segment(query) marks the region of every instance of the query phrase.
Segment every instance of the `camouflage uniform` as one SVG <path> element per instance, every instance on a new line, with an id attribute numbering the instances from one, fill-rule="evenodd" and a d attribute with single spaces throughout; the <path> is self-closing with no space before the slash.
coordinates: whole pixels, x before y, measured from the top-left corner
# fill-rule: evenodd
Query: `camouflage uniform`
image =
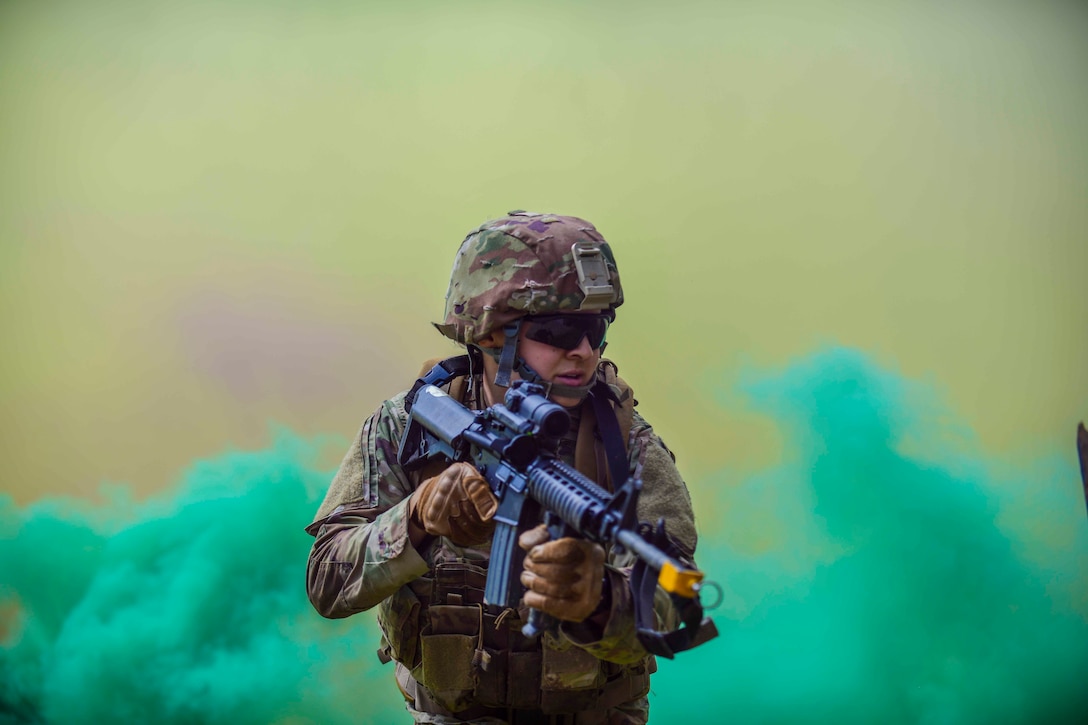
<path id="1" fill-rule="evenodd" d="M 324 617 L 343 617 L 375 607 L 384 638 L 379 656 L 396 661 L 396 678 L 417 723 L 491 722 L 644 723 L 648 716 L 649 675 L 657 666 L 636 639 L 633 606 L 627 579 L 631 559 L 609 552 L 606 568 L 606 608 L 593 617 L 601 626 L 564 622 L 557 633 L 530 640 L 520 633 L 528 610 L 502 610 L 481 602 L 490 544 L 464 549 L 439 536 L 420 553 L 409 543 L 406 498 L 425 480 L 445 467 L 440 463 L 407 473 L 397 464 L 397 452 L 407 421 L 402 393 L 384 402 L 365 422 L 345 458 L 308 532 L 316 537 L 308 565 L 308 596 Z M 618 419 L 626 434 L 630 472 L 643 478 L 638 514 L 641 521 L 667 520 L 671 535 L 687 560 L 694 557 L 696 535 L 690 497 L 669 450 L 635 409 L 634 395 L 610 362 L 601 360 L 597 374 L 613 391 Z M 560 447 L 560 457 L 606 487 L 610 485 L 591 406 L 585 403 L 572 412 L 572 431 Z M 445 333 L 462 342 L 475 342 L 505 320 L 474 320 L 459 325 L 458 290 L 451 284 Z M 530 278 L 518 284 L 532 292 L 519 299 L 541 309 L 566 304 L 577 310 L 577 295 L 564 295 L 562 287 L 546 289 Z M 478 409 L 481 381 L 461 378 L 447 386 L 451 395 Z M 464 243 L 499 248 L 486 224 Z M 661 596 L 655 608 L 663 625 L 675 627 L 667 597 Z M 499 275 L 519 275 L 525 265 L 491 265 Z M 486 301 L 492 319 L 512 314 Z M 555 228 L 547 225 L 533 233 L 538 237 Z M 576 219 L 583 232 L 588 223 Z"/>

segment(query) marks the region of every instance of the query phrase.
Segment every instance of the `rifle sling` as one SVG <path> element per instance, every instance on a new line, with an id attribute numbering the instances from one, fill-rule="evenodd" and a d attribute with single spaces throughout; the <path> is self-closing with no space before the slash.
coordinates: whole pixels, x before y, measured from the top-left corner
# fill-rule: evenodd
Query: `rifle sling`
<path id="1" fill-rule="evenodd" d="M 626 442 L 623 438 L 615 411 L 610 401 L 613 397 L 611 390 L 605 382 L 599 380 L 593 387 L 589 394 L 605 451 L 612 483 L 612 491 L 618 491 L 627 480 L 629 468 Z"/>

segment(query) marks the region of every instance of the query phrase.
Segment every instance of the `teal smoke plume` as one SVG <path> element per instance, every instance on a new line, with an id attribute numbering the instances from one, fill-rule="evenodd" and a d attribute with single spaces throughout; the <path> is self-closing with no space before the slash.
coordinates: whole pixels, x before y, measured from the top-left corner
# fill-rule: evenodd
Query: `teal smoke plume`
<path id="1" fill-rule="evenodd" d="M 881 369 L 859 353 L 840 349 L 822 352 L 781 371 L 752 376 L 741 388 L 751 406 L 777 421 L 785 450 L 781 464 L 750 476 L 728 471 L 692 487 L 716 490 L 713 513 L 701 512 L 700 566 L 723 585 L 723 604 L 715 613 L 722 637 L 661 666 L 652 695 L 652 722 L 706 721 L 707 715 L 742 723 L 902 722 L 906 723 L 1083 722 L 1088 705 L 1088 530 L 1072 446 L 1020 466 L 984 454 L 928 388 Z M 330 623 L 312 612 L 304 594 L 304 564 L 310 541 L 302 530 L 316 508 L 331 473 L 315 466 L 317 444 L 281 432 L 269 451 L 229 454 L 192 466 L 175 491 L 149 502 L 133 503 L 121 486 L 106 490 L 101 501 L 45 500 L 23 508 L 0 499 L 0 595 L 7 603 L 8 632 L 0 656 L 0 722 L 142 722 L 174 723 L 393 722 L 405 720 L 390 670 L 374 658 L 377 636 L 370 614 Z"/>
<path id="2" fill-rule="evenodd" d="M 20 510 L 5 498 L 0 509 L 0 591 L 22 610 L 0 660 L 0 722 L 100 723 L 107 722 L 207 723 L 354 722 L 362 693 L 386 691 L 372 681 L 376 634 L 370 617 L 332 624 L 314 614 L 305 596 L 304 573 L 310 538 L 302 529 L 319 503 L 331 472 L 315 470 L 316 446 L 282 431 L 269 451 L 232 453 L 192 466 L 174 492 L 148 503 L 135 504 L 117 487 L 107 490 L 101 503 L 49 499 Z M 391 697 L 364 695 L 374 722 L 395 722 Z"/>
<path id="3" fill-rule="evenodd" d="M 718 540 L 701 547 L 700 565 L 727 584 L 718 624 L 723 635 L 682 662 L 668 663 L 655 683 L 658 706 L 676 723 L 714 706 L 739 723 L 989 723 L 1088 722 L 1088 528 L 1071 434 L 1068 447 L 1021 467 L 982 454 L 969 431 L 944 408 L 933 390 L 883 370 L 856 351 L 834 348 L 775 373 L 754 375 L 740 388 L 751 405 L 777 422 L 783 437 L 784 459 L 780 466 L 743 479 L 726 472 L 708 484 L 721 492 L 718 509 L 724 512 Z M 753 533 L 753 520 L 775 533 L 774 545 L 763 550 L 729 544 Z"/>

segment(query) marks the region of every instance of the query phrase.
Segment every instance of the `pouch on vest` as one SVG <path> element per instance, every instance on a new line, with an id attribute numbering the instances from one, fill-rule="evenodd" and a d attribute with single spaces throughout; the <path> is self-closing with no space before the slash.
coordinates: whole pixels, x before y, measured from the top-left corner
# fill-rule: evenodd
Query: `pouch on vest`
<path id="1" fill-rule="evenodd" d="M 605 681 L 600 661 L 584 650 L 566 641 L 558 640 L 548 632 L 543 638 L 541 678 L 541 709 L 545 712 L 574 712 L 594 707 Z"/>
<path id="2" fill-rule="evenodd" d="M 412 673 L 438 704 L 453 712 L 464 709 L 473 703 L 476 686 L 476 668 L 472 665 L 479 638 L 479 622 L 481 614 L 479 606 L 453 605 L 432 605 L 427 612 L 428 621 L 421 633 L 420 640 L 422 660 L 418 669 Z"/>
<path id="3" fill-rule="evenodd" d="M 487 575 L 486 569 L 478 562 L 457 558 L 452 560 L 438 562 L 433 571 L 431 602 L 438 604 L 482 604 Z M 441 549 L 435 552 L 436 559 L 449 555 L 448 551 Z"/>
<path id="4" fill-rule="evenodd" d="M 410 669 L 418 663 L 419 655 L 418 640 L 421 603 L 413 591 L 407 587 L 403 587 L 379 605 L 377 612 L 378 623 L 382 633 L 382 645 L 378 652 L 379 659 L 384 663 L 394 659 L 402 663 Z"/>
<path id="5" fill-rule="evenodd" d="M 541 664 L 542 656 L 540 651 L 529 651 L 525 652 L 508 652 L 507 691 L 507 700 L 509 708 L 530 709 L 538 707 L 541 694 L 539 687 L 541 675 Z"/>

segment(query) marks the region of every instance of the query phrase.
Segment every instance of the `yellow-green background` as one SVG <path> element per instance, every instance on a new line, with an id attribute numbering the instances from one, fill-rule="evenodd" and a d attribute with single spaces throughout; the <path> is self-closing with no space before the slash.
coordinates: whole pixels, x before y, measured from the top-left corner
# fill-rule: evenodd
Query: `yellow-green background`
<path id="1" fill-rule="evenodd" d="M 591 219 L 614 244 L 628 296 L 609 348 L 650 416 L 690 473 L 765 460 L 776 446 L 768 429 L 705 401 L 698 387 L 747 361 L 777 364 L 827 341 L 863 348 L 909 376 L 934 380 L 991 450 L 1069 442 L 1075 420 L 1088 414 L 1088 133 L 1088 15 L 1079 3 L 621 2 L 572 3 L 106 2 L 8 2 L 0 6 L 0 445 L 7 489 L 23 502 L 51 492 L 88 493 L 106 478 L 158 491 L 192 458 L 266 443 L 269 419 L 304 433 L 351 433 L 378 401 L 413 376 L 419 360 L 451 350 L 426 323 L 440 315 L 452 252 L 473 225 L 513 208 L 554 210 Z"/>
<path id="2" fill-rule="evenodd" d="M 420 360 L 456 351 L 426 323 L 439 318 L 450 263 L 459 241 L 474 225 L 515 207 L 575 214 L 593 220 L 615 247 L 627 296 L 608 348 L 690 481 L 709 560 L 720 578 L 797 567 L 735 562 L 723 541 L 749 552 L 797 545 L 774 506 L 726 509 L 716 487 L 773 469 L 796 441 L 729 391 L 746 372 L 781 368 L 826 345 L 858 348 L 883 367 L 934 390 L 951 412 L 940 423 L 978 455 L 1017 465 L 1055 454 L 1060 462 L 1018 481 L 1010 508 L 1073 477 L 1073 426 L 1088 415 L 1088 10 L 1076 2 L 562 2 L 102 2 L 0 3 L 0 488 L 19 506 L 63 494 L 94 500 L 103 481 L 129 484 L 137 500 L 170 490 L 191 461 L 271 446 L 270 422 L 307 436 L 339 435 L 318 466 L 329 470 L 365 415 L 415 377 Z M 1024 506 L 1017 525 L 1038 538 L 1029 554 L 1045 567 L 1061 548 L 1083 555 L 1083 522 L 1064 521 L 1048 539 L 1048 518 Z M 925 491 L 935 506 L 963 513 L 967 536 L 947 548 L 957 553 L 979 537 L 1003 545 L 984 507 L 954 506 L 957 488 L 938 476 Z M 1038 571 L 1067 596 L 1083 621 L 1085 582 Z M 662 674 L 670 714 L 695 705 L 671 684 L 685 676 L 681 663 Z M 309 508 L 266 522 L 268 541 L 309 521 Z M 52 602 L 44 566 L 38 593 L 16 587 L 17 599 Z M 760 651 L 785 629 L 757 630 L 744 645 Z M 932 618 L 970 635 L 969 617 L 940 612 Z M 57 626 L 78 632 L 78 617 L 43 623 L 51 647 Z M 21 533 L 13 556 L 49 550 Z M 714 646 L 737 665 L 738 639 L 722 637 Z M 337 681 L 337 702 L 354 707 L 350 678 Z M 99 577 L 97 606 L 112 609 L 111 592 Z M 194 622 L 206 621 L 198 595 L 187 594 Z M 379 671 L 383 698 L 396 700 L 386 671 Z M 182 528 L 199 507 L 194 504 L 172 519 Z M 744 618 L 736 602 L 726 601 L 725 619 Z M 306 632 L 341 631 L 307 619 Z M 871 571 L 849 581 L 868 592 Z M 742 595 L 764 590 L 732 580 Z M 25 508 L 26 522 L 48 509 Z M 763 710 L 748 700 L 750 722 Z"/>

